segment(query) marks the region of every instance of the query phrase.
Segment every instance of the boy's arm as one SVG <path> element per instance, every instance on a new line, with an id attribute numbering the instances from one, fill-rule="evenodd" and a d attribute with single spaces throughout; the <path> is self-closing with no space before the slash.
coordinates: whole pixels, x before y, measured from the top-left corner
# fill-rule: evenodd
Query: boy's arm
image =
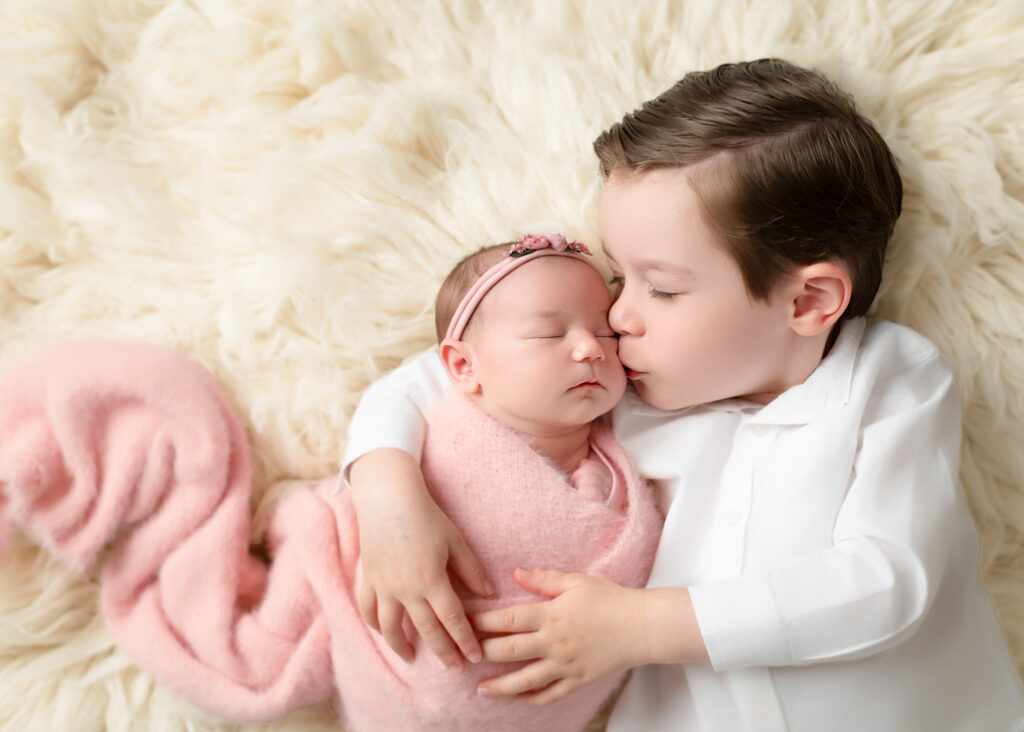
<path id="1" fill-rule="evenodd" d="M 949 366 L 935 353 L 874 384 L 859 433 L 859 448 L 847 491 L 832 528 L 832 545 L 826 549 L 793 557 L 765 570 L 723 582 L 691 588 L 692 601 L 714 668 L 720 670 L 757 666 L 778 666 L 853 659 L 875 654 L 899 644 L 913 633 L 930 607 L 937 589 L 949 570 L 950 552 L 974 551 L 964 542 L 977 542 L 975 533 L 965 533 L 971 520 L 958 483 L 960 412 Z"/>
<path id="2" fill-rule="evenodd" d="M 408 661 L 414 653 L 401 627 L 405 611 L 428 646 L 447 666 L 461 669 L 464 657 L 474 661 L 480 658 L 481 650 L 446 571 L 450 567 L 472 591 L 485 596 L 492 592 L 483 570 L 459 533 L 431 498 L 418 464 L 425 428 L 423 412 L 443 397 L 450 383 L 436 354 L 428 353 L 374 384 L 363 397 L 350 426 L 350 438 L 341 474 L 348 477 L 358 525 L 363 576 L 359 591 L 360 609 L 367 624 L 381 632 L 390 646 Z"/>

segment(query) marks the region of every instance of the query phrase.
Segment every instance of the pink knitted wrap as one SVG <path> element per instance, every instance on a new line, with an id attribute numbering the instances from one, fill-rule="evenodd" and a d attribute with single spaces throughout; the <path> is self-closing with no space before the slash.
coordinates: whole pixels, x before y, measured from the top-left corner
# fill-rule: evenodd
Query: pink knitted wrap
<path id="1" fill-rule="evenodd" d="M 357 604 L 359 538 L 349 494 L 330 497 L 334 478 L 284 497 L 277 506 L 267 534 L 273 563 L 268 567 L 248 553 L 251 468 L 243 429 L 210 375 L 181 354 L 153 346 L 108 341 L 66 344 L 31 356 L 0 375 L 0 550 L 10 525 L 17 526 L 75 569 L 84 570 L 108 542 L 114 543 L 100 575 L 101 610 L 116 640 L 140 667 L 208 713 L 235 721 L 278 719 L 290 710 L 330 699 L 351 732 L 564 729 L 580 728 L 618 681 L 612 678 L 581 690 L 560 703 L 537 709 L 512 701 L 485 700 L 474 695 L 475 682 L 500 670 L 479 665 L 459 677 L 451 674 L 425 649 L 407 666 L 361 620 Z M 516 435 L 463 403 L 431 416 L 425 468 L 437 494 L 499 584 L 500 597 L 488 603 L 466 601 L 472 610 L 525 599 L 510 582 L 510 569 L 518 564 L 586 571 L 628 584 L 643 585 L 651 564 L 661 522 L 643 485 L 631 472 L 620 448 L 605 431 L 594 438 L 620 468 L 628 490 L 623 512 L 584 499 Z"/>
<path id="2" fill-rule="evenodd" d="M 458 528 L 486 568 L 498 591 L 494 599 L 482 599 L 459 587 L 466 610 L 474 612 L 543 599 L 524 591 L 512 578 L 515 567 L 556 569 L 590 574 L 631 587 L 643 587 L 649 574 L 662 525 L 648 485 L 635 474 L 622 448 L 604 424 L 594 424 L 592 446 L 605 454 L 617 471 L 620 488 L 604 502 L 593 501 L 571 486 L 563 473 L 533 450 L 518 433 L 494 420 L 455 390 L 431 413 L 422 462 L 424 475 L 437 502 Z M 621 680 L 619 675 L 608 677 L 549 705 L 534 708 L 519 701 L 483 699 L 475 694 L 476 682 L 513 670 L 511 665 L 482 664 L 468 667 L 463 677 L 436 678 L 431 683 L 451 701 L 431 730 L 581 730 Z"/>

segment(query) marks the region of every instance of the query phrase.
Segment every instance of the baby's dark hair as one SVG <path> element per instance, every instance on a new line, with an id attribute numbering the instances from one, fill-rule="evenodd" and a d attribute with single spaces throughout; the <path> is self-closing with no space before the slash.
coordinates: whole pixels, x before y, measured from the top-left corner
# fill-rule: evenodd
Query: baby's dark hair
<path id="1" fill-rule="evenodd" d="M 687 168 L 687 176 L 701 203 L 708 225 L 716 232 L 740 268 L 748 292 L 756 299 L 767 300 L 775 286 L 797 266 L 834 260 L 845 266 L 853 282 L 853 295 L 843 318 L 865 314 L 879 287 L 886 249 L 902 206 L 902 183 L 891 151 L 870 121 L 858 112 L 852 99 L 825 76 L 774 58 L 743 63 L 725 64 L 710 71 L 690 73 L 668 90 L 625 117 L 595 139 L 594 146 L 603 176 L 628 175 L 658 168 Z"/>
<path id="2" fill-rule="evenodd" d="M 507 256 L 510 248 L 516 242 L 507 242 L 482 248 L 462 258 L 449 273 L 439 289 L 435 302 L 435 326 L 439 344 L 444 338 L 449 324 L 460 302 L 476 281 L 489 269 Z"/>

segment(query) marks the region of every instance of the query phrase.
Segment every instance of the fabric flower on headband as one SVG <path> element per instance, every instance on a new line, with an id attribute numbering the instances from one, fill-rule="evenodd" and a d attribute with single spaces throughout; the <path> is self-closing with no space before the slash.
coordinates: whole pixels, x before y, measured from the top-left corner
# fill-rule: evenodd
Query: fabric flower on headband
<path id="1" fill-rule="evenodd" d="M 557 233 L 550 234 L 526 234 L 521 241 L 511 245 L 509 254 L 513 257 L 522 257 L 537 250 L 549 248 L 559 252 L 566 251 L 590 255 L 589 249 L 580 241 L 568 242 L 563 234 Z"/>

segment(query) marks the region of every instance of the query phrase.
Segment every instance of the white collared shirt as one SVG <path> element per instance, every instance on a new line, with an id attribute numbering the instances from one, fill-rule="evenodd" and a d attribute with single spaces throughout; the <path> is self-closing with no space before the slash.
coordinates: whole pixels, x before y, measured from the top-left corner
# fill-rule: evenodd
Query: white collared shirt
<path id="1" fill-rule="evenodd" d="M 609 721 L 608 732 L 789 730 L 796 732 L 988 730 L 1014 732 L 1024 729 L 1024 690 L 977 569 L 977 533 L 957 482 L 961 415 L 949 366 L 928 340 L 899 325 L 857 319 L 845 324 L 832 350 L 808 379 L 763 407 L 734 400 L 676 412 L 657 411 L 630 391 L 613 413 L 613 427 L 643 475 L 657 480 L 667 518 L 648 586 L 688 586 L 711 663 L 646 666 L 635 669 Z M 418 456 L 423 427 L 418 413 L 450 388 L 438 358 L 426 356 L 373 385 L 354 416 L 345 465 L 374 447 L 400 447 Z"/>

